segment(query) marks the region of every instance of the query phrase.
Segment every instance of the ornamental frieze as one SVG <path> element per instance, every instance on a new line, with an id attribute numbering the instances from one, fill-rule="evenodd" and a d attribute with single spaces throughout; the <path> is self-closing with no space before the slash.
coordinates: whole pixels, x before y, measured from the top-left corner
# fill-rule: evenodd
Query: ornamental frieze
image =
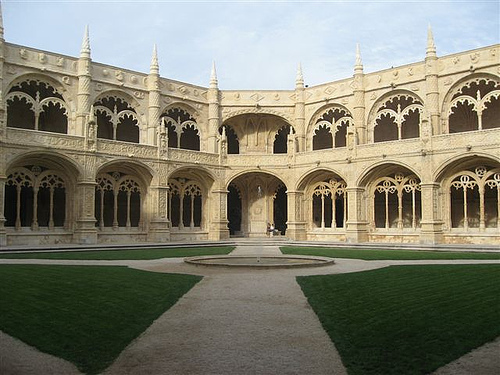
<path id="1" fill-rule="evenodd" d="M 125 156 L 131 158 L 137 157 L 144 158 L 155 158 L 157 154 L 157 147 L 148 145 L 138 144 L 123 143 L 118 141 L 115 142 L 107 140 L 102 139 L 98 139 L 97 146 L 98 152 L 102 152 L 111 154 L 116 155 Z"/>
<path id="2" fill-rule="evenodd" d="M 65 149 L 83 149 L 84 145 L 84 139 L 80 137 L 64 135 L 56 133 L 52 134 L 45 134 L 40 132 L 30 131 L 25 131 L 12 128 L 9 128 L 7 132 L 7 138 L 9 143 L 15 143 L 25 145 L 31 145 L 44 146 Z"/>
<path id="3" fill-rule="evenodd" d="M 181 162 L 186 162 L 203 165 L 205 164 L 212 165 L 218 165 L 219 155 L 217 154 L 212 154 L 194 151 L 185 150 L 181 149 L 173 148 L 169 148 L 169 159 L 174 161 Z"/>

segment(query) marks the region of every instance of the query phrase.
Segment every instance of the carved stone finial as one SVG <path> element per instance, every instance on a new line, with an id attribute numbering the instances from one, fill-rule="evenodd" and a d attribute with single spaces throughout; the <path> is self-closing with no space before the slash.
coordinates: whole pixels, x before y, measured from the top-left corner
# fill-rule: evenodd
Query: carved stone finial
<path id="1" fill-rule="evenodd" d="M 296 77 L 296 87 L 304 87 L 304 81 L 302 69 L 301 64 L 300 62 L 298 65 Z"/>
<path id="2" fill-rule="evenodd" d="M 95 123 L 97 123 L 95 114 L 94 107 L 92 104 L 90 108 L 89 118 L 88 122 L 91 123 L 97 124 Z"/>
<path id="3" fill-rule="evenodd" d="M 216 88 L 218 87 L 218 83 L 216 71 L 215 61 L 213 61 L 212 66 L 210 80 L 210 87 L 212 88 Z"/>
<path id="4" fill-rule="evenodd" d="M 360 46 L 358 42 L 356 45 L 356 57 L 354 71 L 356 73 L 363 73 L 363 67 L 360 50 Z"/>
<path id="5" fill-rule="evenodd" d="M 91 49 L 90 48 L 89 29 L 88 25 L 86 25 L 84 35 L 82 44 L 81 49 L 80 57 L 85 58 L 90 58 Z"/>
<path id="6" fill-rule="evenodd" d="M 159 74 L 159 65 L 157 51 L 157 46 L 155 43 L 153 46 L 153 50 L 151 63 L 150 68 L 150 74 Z"/>
<path id="7" fill-rule="evenodd" d="M 427 41 L 426 56 L 435 56 L 436 54 L 436 48 L 434 42 L 433 34 L 432 31 L 430 23 L 428 26 L 427 37 Z"/>

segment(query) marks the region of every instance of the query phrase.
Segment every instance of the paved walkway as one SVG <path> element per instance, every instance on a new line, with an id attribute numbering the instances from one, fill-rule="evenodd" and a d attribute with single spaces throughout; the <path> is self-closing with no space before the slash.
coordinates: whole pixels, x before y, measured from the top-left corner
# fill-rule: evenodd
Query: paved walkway
<path id="1" fill-rule="evenodd" d="M 122 265 L 150 271 L 198 274 L 205 277 L 197 285 L 124 350 L 111 367 L 107 369 L 106 374 L 333 374 L 346 374 L 345 369 L 336 350 L 295 280 L 296 275 L 324 274 L 354 272 L 384 267 L 395 264 L 500 263 L 500 261 L 372 261 L 337 259 L 335 265 L 315 268 L 258 270 L 218 268 L 188 265 L 178 258 L 145 261 L 110 261 L 14 260 L 0 259 L 0 263 Z M 40 353 L 24 344 L 0 334 L 0 374 L 72 374 L 77 372 L 74 366 L 60 359 Z M 277 246 L 258 247 L 248 245 L 237 247 L 231 255 L 270 255 L 281 254 Z M 452 367 L 441 374 L 469 374 Z M 498 339 L 495 346 L 490 347 L 490 360 L 500 347 Z M 491 361 L 490 369 L 497 370 L 498 366 Z M 478 372 L 483 375 L 497 372 Z M 28 349 L 37 353 L 35 357 Z M 489 363 L 484 357 L 481 362 Z M 12 352 L 11 347 L 18 348 Z"/>

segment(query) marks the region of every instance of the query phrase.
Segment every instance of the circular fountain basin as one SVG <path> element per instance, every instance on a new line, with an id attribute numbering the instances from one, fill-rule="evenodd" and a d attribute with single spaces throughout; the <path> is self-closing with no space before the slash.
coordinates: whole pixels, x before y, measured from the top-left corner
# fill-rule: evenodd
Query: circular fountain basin
<path id="1" fill-rule="evenodd" d="M 309 267 L 314 267 L 330 265 L 334 264 L 334 260 L 331 258 L 311 256 L 293 255 L 254 255 L 232 256 L 224 255 L 222 256 L 200 256 L 187 258 L 183 259 L 186 263 L 205 266 L 235 267 L 272 268 L 286 268 Z"/>

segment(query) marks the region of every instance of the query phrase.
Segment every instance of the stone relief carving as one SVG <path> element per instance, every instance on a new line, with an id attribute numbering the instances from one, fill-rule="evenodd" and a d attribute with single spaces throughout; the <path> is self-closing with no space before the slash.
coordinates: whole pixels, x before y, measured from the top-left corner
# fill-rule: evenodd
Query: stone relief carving
<path id="1" fill-rule="evenodd" d="M 469 55 L 470 59 L 472 63 L 478 63 L 480 58 L 480 54 L 477 52 L 475 53 L 473 53 Z"/>
<path id="2" fill-rule="evenodd" d="M 38 56 L 38 61 L 43 64 L 47 63 L 47 61 L 48 59 L 46 54 L 44 53 L 39 53 Z"/>
<path id="3" fill-rule="evenodd" d="M 122 71 L 118 70 L 116 71 L 115 72 L 115 77 L 118 81 L 122 82 L 124 79 L 124 75 Z"/>
<path id="4" fill-rule="evenodd" d="M 20 49 L 19 50 L 19 54 L 21 58 L 21 59 L 26 60 L 28 60 L 29 56 L 29 54 L 27 50 L 23 48 L 22 48 Z"/>

